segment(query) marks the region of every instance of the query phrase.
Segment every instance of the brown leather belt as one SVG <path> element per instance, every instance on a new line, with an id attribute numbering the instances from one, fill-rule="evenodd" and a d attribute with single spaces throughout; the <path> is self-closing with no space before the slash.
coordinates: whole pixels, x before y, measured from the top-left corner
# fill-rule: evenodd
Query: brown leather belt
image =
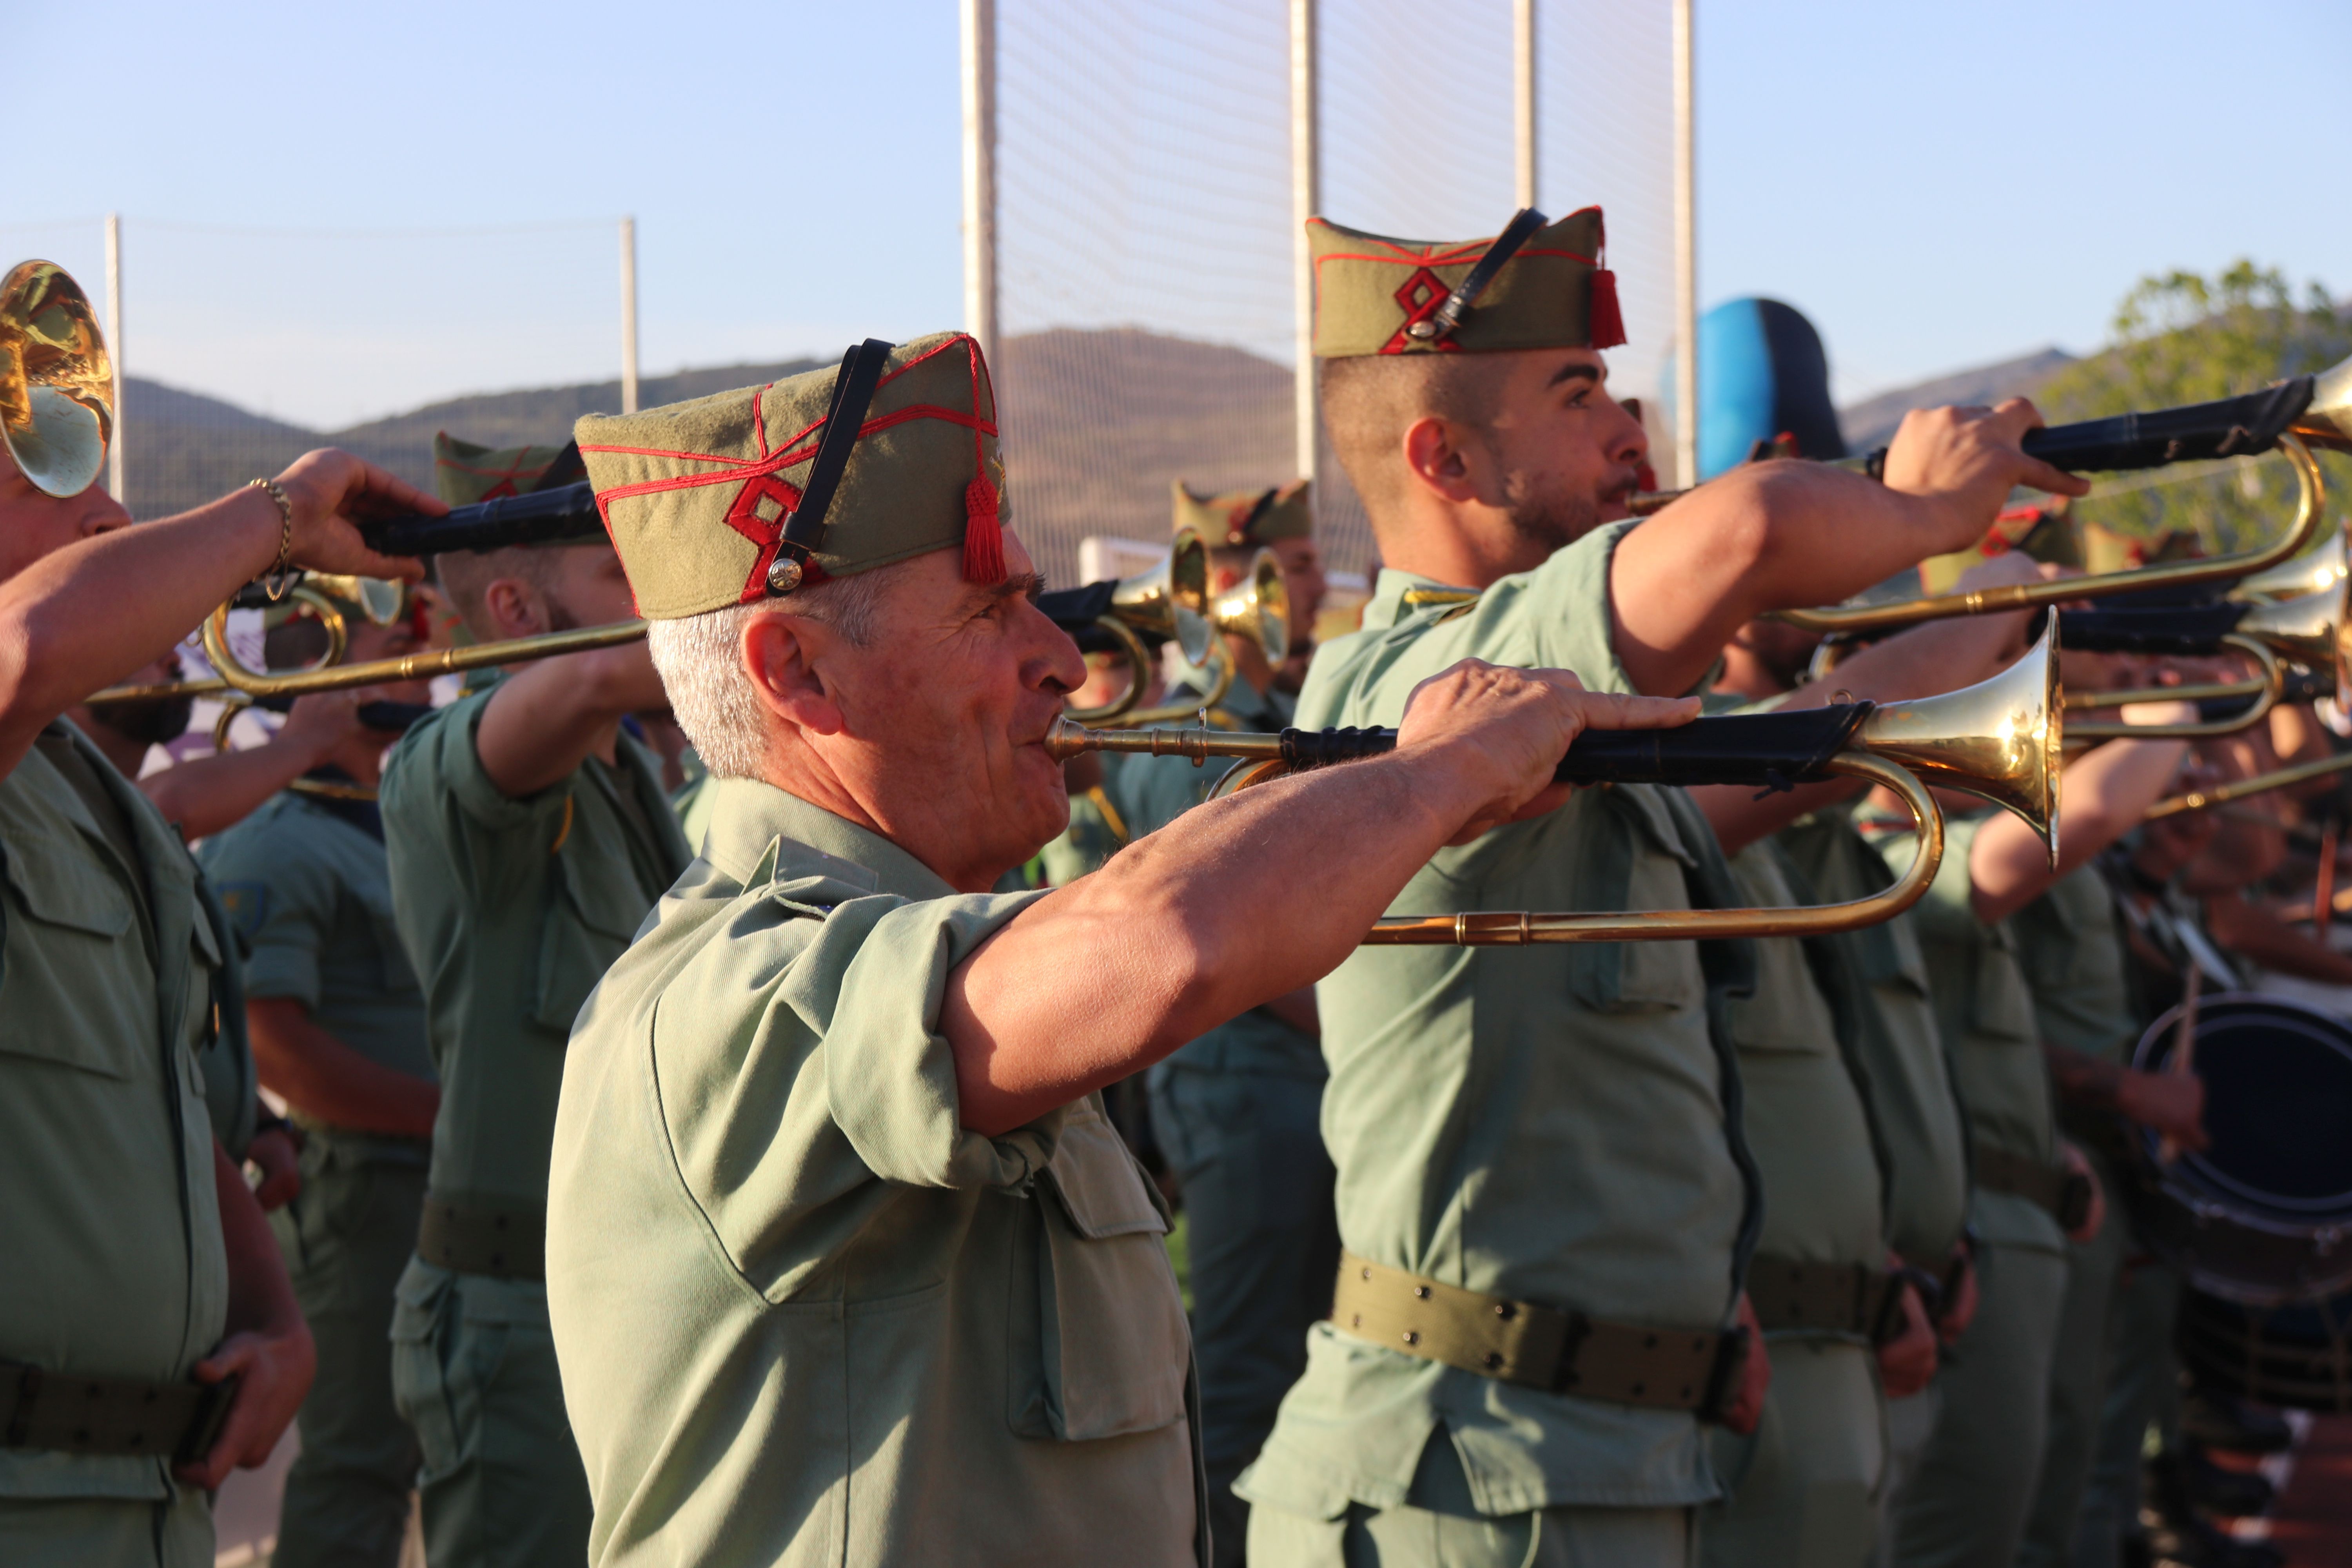
<path id="1" fill-rule="evenodd" d="M 1745 1332 L 1659 1329 L 1601 1321 L 1575 1311 L 1483 1294 L 1374 1263 L 1343 1251 L 1330 1319 L 1334 1326 L 1374 1343 L 1494 1379 L 1582 1397 L 1636 1405 L 1691 1411 L 1711 1420 L 1738 1385 L 1747 1345 Z"/>
<path id="2" fill-rule="evenodd" d="M 1974 1149 L 1973 1170 L 1975 1184 L 1987 1189 L 2022 1197 L 2051 1214 L 2062 1229 L 2071 1235 L 2087 1222 L 2095 1192 L 2089 1178 L 2081 1172 L 1980 1146 Z"/>
<path id="3" fill-rule="evenodd" d="M 194 1462 L 210 1453 L 226 1420 L 238 1383 L 235 1377 L 210 1385 L 190 1382 L 160 1383 L 57 1372 L 16 1363 L 0 1363 L 0 1446 L 97 1455 L 169 1457 L 179 1462 Z"/>
<path id="4" fill-rule="evenodd" d="M 1796 1331 L 1853 1334 L 1878 1345 L 1900 1335 L 1905 1324 L 1902 1299 L 1905 1276 L 1859 1265 L 1804 1262 L 1759 1254 L 1751 1260 L 1746 1287 L 1760 1325 L 1766 1332 Z"/>
<path id="5" fill-rule="evenodd" d="M 425 1262 L 459 1273 L 534 1281 L 544 1279 L 545 1215 L 543 1206 L 525 1207 L 486 1204 L 428 1194 L 422 1214 L 416 1255 Z"/>

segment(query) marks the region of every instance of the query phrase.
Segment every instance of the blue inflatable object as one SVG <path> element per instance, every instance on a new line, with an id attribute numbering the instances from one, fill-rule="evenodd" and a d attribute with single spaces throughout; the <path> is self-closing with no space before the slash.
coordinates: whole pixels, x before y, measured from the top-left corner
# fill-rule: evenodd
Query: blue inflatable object
<path id="1" fill-rule="evenodd" d="M 1771 442 L 1785 435 L 1794 439 L 1797 456 L 1823 459 L 1845 457 L 1846 449 L 1829 391 L 1826 356 L 1819 333 L 1800 311 L 1774 299 L 1745 298 L 1719 305 L 1701 318 L 1697 336 L 1699 375 L 1698 467 L 1701 479 L 1712 478 L 1747 460 L 1759 441 Z"/>

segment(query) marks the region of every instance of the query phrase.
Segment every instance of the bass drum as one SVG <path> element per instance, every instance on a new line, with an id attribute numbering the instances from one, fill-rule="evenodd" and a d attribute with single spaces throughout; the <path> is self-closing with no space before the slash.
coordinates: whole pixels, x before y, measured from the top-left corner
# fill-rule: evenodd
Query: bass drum
<path id="1" fill-rule="evenodd" d="M 2184 1298 L 2178 1341 L 2182 1360 L 2199 1386 L 2267 1405 L 2296 1407 L 2326 1414 L 2352 1414 L 2352 1294 L 2279 1308 L 2252 1308 L 2193 1289 Z"/>
<path id="2" fill-rule="evenodd" d="M 2199 1008 L 2193 1061 L 2205 1089 L 2205 1121 L 2211 1147 L 2162 1161 L 2156 1134 L 2131 1128 L 2137 1177 L 2127 1193 L 2142 1238 L 2200 1290 L 2246 1306 L 2267 1307 L 2328 1297 L 2352 1285 L 2352 1027 L 2332 1014 L 2276 996 L 2226 992 L 2205 998 Z M 2134 1065 L 2145 1072 L 2168 1071 L 2180 1011 L 2176 1006 L 2148 1029 L 2135 1051 Z"/>

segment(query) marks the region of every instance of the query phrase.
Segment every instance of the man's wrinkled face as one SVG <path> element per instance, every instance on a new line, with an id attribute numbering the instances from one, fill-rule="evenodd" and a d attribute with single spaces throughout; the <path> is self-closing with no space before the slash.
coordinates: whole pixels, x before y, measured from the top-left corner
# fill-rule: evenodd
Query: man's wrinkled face
<path id="1" fill-rule="evenodd" d="M 1493 353 L 1499 375 L 1486 441 L 1500 474 L 1501 495 L 1485 498 L 1507 510 L 1517 531 L 1553 551 L 1573 542 L 1598 525 L 1629 516 L 1624 503 L 1636 488 L 1639 465 L 1647 458 L 1647 438 L 1638 420 L 1607 393 L 1607 368 L 1600 353 L 1586 348 Z"/>
<path id="2" fill-rule="evenodd" d="M 1045 753 L 1041 742 L 1087 671 L 1076 646 L 1033 602 L 1042 584 L 1019 540 L 1009 530 L 1003 538 L 1008 581 L 985 586 L 962 580 L 961 551 L 934 551 L 893 569 L 870 639 L 863 647 L 837 642 L 818 664 L 818 673 L 846 720 L 844 733 L 813 742 L 890 838 L 958 886 L 982 886 L 1027 859 L 1067 825 L 1067 803 L 1061 766 Z"/>
<path id="3" fill-rule="evenodd" d="M 128 512 L 95 482 L 73 498 L 56 498 L 41 490 L 26 479 L 4 448 L 0 448 L 0 581 L 7 580 L 56 551 L 77 541 L 131 524 Z"/>

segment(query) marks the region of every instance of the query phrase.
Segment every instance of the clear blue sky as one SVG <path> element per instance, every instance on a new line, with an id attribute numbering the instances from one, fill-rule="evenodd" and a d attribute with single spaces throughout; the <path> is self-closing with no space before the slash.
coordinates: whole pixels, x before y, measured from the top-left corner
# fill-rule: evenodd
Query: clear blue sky
<path id="1" fill-rule="evenodd" d="M 863 334 L 910 334 L 959 318 L 956 11 L 950 0 L 862 0 L 857 4 L 509 4 L 167 5 L 150 0 L 84 0 L 79 5 L 11 7 L 11 118 L 22 141 L 0 203 L 0 249 L 52 255 L 99 285 L 96 228 L 41 225 L 121 210 L 129 225 L 128 359 L 134 370 L 324 425 L 461 391 L 611 373 L 617 363 L 612 216 L 639 218 L 646 370 L 823 352 Z M 2095 346 L 2118 296 L 2142 272 L 2178 266 L 2212 269 L 2242 254 L 2352 292 L 2352 207 L 2334 187 L 2330 134 L 2352 49 L 2352 5 L 2318 0 L 2228 8 L 2166 0 L 1927 5 L 1836 0 L 1700 0 L 1702 296 L 1776 293 L 1814 316 L 1846 396 L 2051 343 Z M 1155 15 L 1192 6 L 1212 27 L 1284 0 L 1000 0 L 1034 29 L 1062 5 Z M 1547 65 L 1548 115 L 1571 114 L 1572 73 Z M 1561 0 L 1540 12 L 1562 31 L 1604 5 Z M 315 233 L 520 225 L 557 226 L 519 233 Z M 1508 0 L 1448 0 L 1507 15 Z"/>

